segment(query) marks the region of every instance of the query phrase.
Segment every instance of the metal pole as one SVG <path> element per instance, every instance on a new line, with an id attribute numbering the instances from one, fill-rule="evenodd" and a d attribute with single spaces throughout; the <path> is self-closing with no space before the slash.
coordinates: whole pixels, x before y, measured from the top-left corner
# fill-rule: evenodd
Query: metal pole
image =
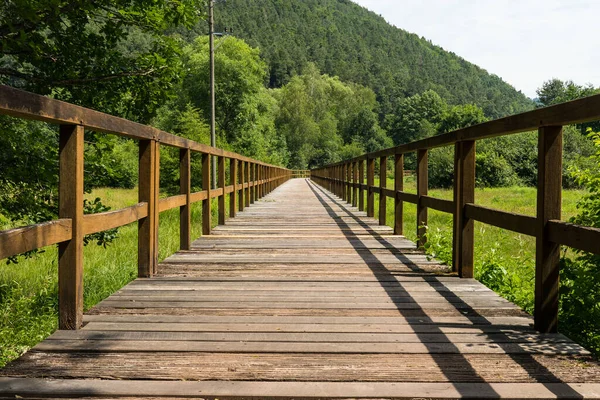
<path id="1" fill-rule="evenodd" d="M 210 63 L 210 93 L 211 119 L 210 123 L 211 137 L 211 146 L 216 148 L 215 121 L 216 110 L 215 107 L 215 83 L 214 46 L 214 0 L 209 0 L 209 11 L 208 15 L 209 29 L 209 41 Z M 212 188 L 216 189 L 216 159 L 213 155 L 212 163 L 212 172 L 211 176 L 212 180 Z"/>

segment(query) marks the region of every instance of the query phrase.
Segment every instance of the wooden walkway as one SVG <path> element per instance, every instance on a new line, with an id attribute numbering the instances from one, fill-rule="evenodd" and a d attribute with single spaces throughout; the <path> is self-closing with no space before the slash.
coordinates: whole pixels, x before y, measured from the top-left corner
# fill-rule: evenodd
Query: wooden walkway
<path id="1" fill-rule="evenodd" d="M 85 327 L 78 331 L 58 331 L 0 372 L 0 397 L 137 397 L 256 398 L 600 398 L 600 365 L 582 348 L 560 334 L 537 334 L 532 328 L 532 319 L 514 306 L 474 280 L 447 275 L 447 269 L 415 250 L 415 245 L 340 200 L 308 180 L 294 178 L 214 231 L 214 235 L 196 240 L 191 251 L 179 252 L 161 263 L 158 277 L 136 280 L 107 299 L 85 315 Z"/>

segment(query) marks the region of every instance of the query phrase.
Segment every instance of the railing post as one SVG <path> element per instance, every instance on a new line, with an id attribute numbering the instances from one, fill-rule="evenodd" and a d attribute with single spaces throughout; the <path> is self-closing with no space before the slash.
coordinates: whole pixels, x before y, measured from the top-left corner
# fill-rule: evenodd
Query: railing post
<path id="1" fill-rule="evenodd" d="M 373 187 L 374 189 L 374 180 L 375 162 L 375 158 L 368 158 L 367 161 L 367 217 L 374 217 L 374 205 L 375 201 Z"/>
<path id="2" fill-rule="evenodd" d="M 535 301 L 534 324 L 535 329 L 544 333 L 556 332 L 558 327 L 559 281 L 560 245 L 549 240 L 546 225 L 549 220 L 561 220 L 562 182 L 562 152 L 563 130 L 561 126 L 540 127 L 538 134 L 538 177 L 537 210 L 536 262 L 535 285 Z"/>
<path id="3" fill-rule="evenodd" d="M 404 184 L 403 186 L 404 176 L 404 158 L 403 154 L 395 154 L 394 184 L 395 194 L 395 209 L 394 232 L 395 235 L 403 235 L 403 201 L 398 192 L 404 190 Z"/>
<path id="4" fill-rule="evenodd" d="M 341 166 L 341 177 L 340 175 L 341 183 L 341 196 L 343 201 L 347 201 L 346 179 L 347 177 L 347 164 L 343 163 Z"/>
<path id="5" fill-rule="evenodd" d="M 350 163 L 346 163 L 346 174 L 345 178 L 346 182 L 346 201 L 351 204 L 352 202 L 352 184 L 351 186 L 352 178 L 352 164 Z"/>
<path id="6" fill-rule="evenodd" d="M 180 194 L 186 195 L 186 204 L 180 207 L 180 250 L 189 250 L 191 246 L 191 149 L 180 149 Z"/>
<path id="7" fill-rule="evenodd" d="M 365 202 L 364 195 L 364 190 L 362 186 L 364 183 L 364 161 L 360 159 L 359 164 L 359 178 L 359 197 L 358 206 L 360 211 L 364 211 L 365 207 L 364 202 Z"/>
<path id="8" fill-rule="evenodd" d="M 423 249 L 426 242 L 426 227 L 428 223 L 427 208 L 423 206 L 421 196 L 427 195 L 428 191 L 428 149 L 417 150 L 417 194 L 418 198 L 417 207 L 417 246 L 419 249 Z"/>
<path id="9" fill-rule="evenodd" d="M 379 225 L 386 225 L 387 215 L 387 197 L 383 190 L 387 188 L 387 157 L 380 157 L 380 180 L 379 211 Z"/>
<path id="10" fill-rule="evenodd" d="M 355 207 L 359 206 L 358 205 L 358 189 L 356 185 L 357 185 L 358 181 L 358 164 L 356 161 L 352 163 L 352 181 L 353 185 L 352 192 L 352 205 Z"/>
<path id="11" fill-rule="evenodd" d="M 218 198 L 218 224 L 224 226 L 226 217 L 225 200 L 225 157 L 219 155 L 218 160 L 218 187 L 222 189 L 222 194 Z"/>
<path id="12" fill-rule="evenodd" d="M 151 277 L 156 270 L 158 254 L 158 181 L 159 177 L 158 150 L 158 142 L 151 140 L 139 140 L 139 184 L 138 188 L 139 196 L 139 202 L 146 202 L 148 205 L 148 213 L 147 217 L 140 219 L 138 223 L 138 277 Z"/>
<path id="13" fill-rule="evenodd" d="M 230 218 L 234 218 L 236 216 L 237 206 L 237 178 L 238 172 L 237 163 L 237 159 L 231 157 L 230 162 L 230 184 L 233 186 L 233 190 L 230 194 Z"/>
<path id="14" fill-rule="evenodd" d="M 59 329 L 66 330 L 79 329 L 83 322 L 83 214 L 84 146 L 84 130 L 82 125 L 60 125 L 59 150 L 60 169 L 59 174 L 59 218 L 70 218 L 72 225 L 72 236 L 70 240 L 59 244 L 58 276 L 59 294 Z"/>
<path id="15" fill-rule="evenodd" d="M 455 176 L 454 193 L 455 197 L 454 228 L 455 226 L 453 243 L 454 247 L 453 259 L 454 263 L 453 268 L 458 273 L 461 278 L 473 278 L 474 240 L 474 221 L 466 217 L 464 212 L 466 204 L 475 202 L 475 162 L 476 148 L 475 141 L 466 141 L 456 143 L 455 148 Z"/>
<path id="16" fill-rule="evenodd" d="M 245 200 L 244 191 L 245 169 L 245 165 L 244 161 L 240 160 L 239 163 L 239 183 L 241 187 L 239 191 L 239 205 L 238 209 L 240 212 L 244 210 Z"/>
<path id="17" fill-rule="evenodd" d="M 211 235 L 211 154 L 202 154 L 202 184 L 203 188 L 206 192 L 207 198 L 202 201 L 202 235 Z"/>
<path id="18" fill-rule="evenodd" d="M 251 202 L 250 199 L 250 171 L 251 165 L 249 162 L 245 162 L 245 180 L 246 184 L 245 191 L 245 197 L 244 195 L 245 201 L 245 207 L 249 207 Z"/>

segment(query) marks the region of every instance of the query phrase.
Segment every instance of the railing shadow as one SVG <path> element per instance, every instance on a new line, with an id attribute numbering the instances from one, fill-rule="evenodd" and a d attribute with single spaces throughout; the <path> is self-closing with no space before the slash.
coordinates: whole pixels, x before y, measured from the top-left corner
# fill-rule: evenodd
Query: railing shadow
<path id="1" fill-rule="evenodd" d="M 430 351 L 430 355 L 450 382 L 454 383 L 465 382 L 486 383 L 473 367 L 467 359 L 443 332 L 441 328 L 449 325 L 441 323 L 435 323 L 421 306 L 410 310 L 404 310 L 393 294 L 399 289 L 404 290 L 412 302 L 418 304 L 399 281 L 394 277 L 398 276 L 388 271 L 383 263 L 372 261 L 377 255 L 368 249 L 368 245 L 356 250 L 391 299 L 398 308 L 399 313 L 409 321 L 409 317 L 421 317 L 429 321 L 439 329 L 432 331 L 443 336 L 442 342 L 448 347 L 445 354 L 438 352 L 440 346 L 436 343 L 427 343 L 425 334 L 413 330 L 424 346 Z M 392 244 L 372 229 L 342 203 L 344 202 L 312 182 L 307 181 L 311 190 L 329 214 L 337 223 L 345 237 L 352 243 L 360 242 L 360 237 L 353 232 L 350 226 L 335 212 L 326 199 L 339 207 L 370 235 L 369 239 L 374 239 L 384 244 L 384 248 L 389 249 L 395 248 Z M 515 346 L 514 341 L 505 333 L 500 332 L 496 335 L 501 343 L 491 343 L 482 345 L 493 345 L 502 348 L 508 356 L 538 383 L 545 384 L 565 383 L 529 354 L 515 354 L 513 350 Z M 471 324 L 480 324 L 492 325 L 492 323 L 453 292 L 445 290 L 445 285 L 436 276 L 420 274 L 426 282 L 464 317 L 468 319 Z M 565 384 L 558 387 L 554 385 L 543 385 L 551 392 L 560 397 L 567 395 L 572 399 L 584 398 L 572 388 Z M 423 273 L 423 269 L 414 266 L 414 262 L 404 255 L 395 253 L 396 258 L 407 265 L 414 273 Z M 490 385 L 481 385 L 481 396 L 487 398 L 500 397 Z M 547 349 L 554 350 L 554 346 Z M 454 354 L 453 358 L 447 355 Z"/>

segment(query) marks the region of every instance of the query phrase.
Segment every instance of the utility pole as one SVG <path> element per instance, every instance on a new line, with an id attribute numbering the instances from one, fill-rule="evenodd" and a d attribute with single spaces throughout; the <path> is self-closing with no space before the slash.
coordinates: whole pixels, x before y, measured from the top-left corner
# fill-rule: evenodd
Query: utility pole
<path id="1" fill-rule="evenodd" d="M 210 96 L 211 118 L 210 124 L 211 136 L 211 146 L 216 148 L 215 119 L 216 121 L 215 94 L 215 68 L 214 59 L 215 55 L 214 40 L 214 0 L 209 0 L 208 4 L 209 8 L 208 18 L 209 30 L 210 74 Z M 212 174 L 211 172 L 212 180 L 211 185 L 214 190 L 216 187 L 216 157 L 213 156 L 211 161 L 212 169 Z"/>

